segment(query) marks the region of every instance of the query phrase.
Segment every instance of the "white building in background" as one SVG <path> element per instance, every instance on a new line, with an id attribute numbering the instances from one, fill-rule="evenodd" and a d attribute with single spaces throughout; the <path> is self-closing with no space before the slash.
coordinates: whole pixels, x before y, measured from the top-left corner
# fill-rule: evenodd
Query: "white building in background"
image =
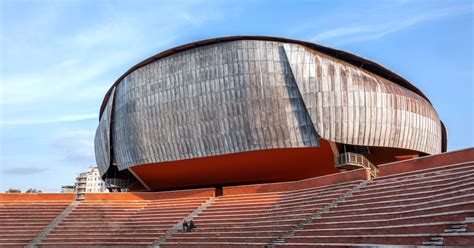
<path id="1" fill-rule="evenodd" d="M 83 193 L 87 193 L 108 192 L 105 186 L 105 183 L 101 178 L 98 170 L 97 167 L 91 167 L 85 172 L 79 173 L 77 177 L 76 178 L 76 192 L 79 194 Z"/>

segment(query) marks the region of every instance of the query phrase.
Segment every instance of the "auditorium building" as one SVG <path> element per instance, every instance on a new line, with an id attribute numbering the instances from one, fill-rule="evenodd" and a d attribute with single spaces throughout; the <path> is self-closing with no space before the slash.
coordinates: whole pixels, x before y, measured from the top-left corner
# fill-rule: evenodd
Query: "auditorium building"
<path id="1" fill-rule="evenodd" d="M 427 97 L 415 86 L 397 74 L 376 63 L 346 52 L 302 41 L 272 37 L 250 36 L 236 36 L 199 41 L 166 50 L 139 63 L 119 77 L 105 96 L 100 111 L 100 120 L 95 139 L 96 160 L 102 177 L 116 187 L 128 188 L 132 191 L 150 191 L 290 181 L 330 174 L 362 166 L 375 167 L 380 164 L 445 152 L 447 144 L 446 131 L 440 118 Z"/>
<path id="2" fill-rule="evenodd" d="M 133 67 L 118 78 L 106 94 L 100 109 L 100 118 L 95 138 L 95 152 L 99 177 L 105 181 L 109 193 L 81 193 L 0 194 L 0 247 L 110 247 L 223 248 L 396 247 L 435 246 L 474 247 L 474 148 L 446 152 L 447 140 L 446 129 L 428 98 L 410 82 L 378 64 L 349 53 L 302 41 L 272 37 L 250 36 L 233 36 L 195 42 L 170 49 L 149 58 Z M 184 224 L 192 221 L 197 228 L 183 232 Z"/>

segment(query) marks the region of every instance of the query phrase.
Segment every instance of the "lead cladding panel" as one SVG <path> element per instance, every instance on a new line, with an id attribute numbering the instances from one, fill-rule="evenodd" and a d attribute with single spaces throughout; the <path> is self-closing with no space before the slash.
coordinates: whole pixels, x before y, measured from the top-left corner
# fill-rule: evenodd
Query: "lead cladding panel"
<path id="1" fill-rule="evenodd" d="M 106 173 L 111 163 L 111 146 L 110 133 L 111 121 L 113 105 L 114 98 L 115 88 L 113 88 L 107 103 L 103 114 L 99 122 L 98 128 L 97 128 L 94 141 L 95 155 L 97 165 L 101 176 Z"/>
<path id="2" fill-rule="evenodd" d="M 281 44 L 276 42 L 254 41 L 243 40 L 216 44 L 193 49 L 171 55 L 136 70 L 123 79 L 117 87 L 112 132 L 115 157 L 120 170 L 136 165 L 185 159 L 264 149 L 319 146 L 319 137 L 316 132 L 288 62 L 280 53 Z"/>
<path id="3" fill-rule="evenodd" d="M 441 125 L 438 115 L 430 103 L 420 96 L 390 81 L 349 64 L 299 45 L 291 44 L 283 44 L 284 50 L 288 58 L 298 86 L 318 134 L 323 138 L 340 143 L 369 146 L 395 147 L 420 151 L 430 154 L 441 153 Z"/>

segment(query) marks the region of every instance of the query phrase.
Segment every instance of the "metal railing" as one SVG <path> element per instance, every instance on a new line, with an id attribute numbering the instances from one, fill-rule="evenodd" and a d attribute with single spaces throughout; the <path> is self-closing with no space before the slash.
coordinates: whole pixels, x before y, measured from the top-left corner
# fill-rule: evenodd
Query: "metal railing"
<path id="1" fill-rule="evenodd" d="M 122 192 L 127 191 L 129 190 L 127 188 L 129 184 L 129 180 L 128 179 L 118 178 L 106 178 L 105 180 L 105 184 L 106 188 L 113 191 L 118 190 Z"/>
<path id="2" fill-rule="evenodd" d="M 373 178 L 377 177 L 377 167 L 370 162 L 364 155 L 356 153 L 346 152 L 345 153 L 339 154 L 336 166 L 336 168 L 343 169 L 349 169 L 349 170 L 362 168 L 366 168 L 370 170 L 371 175 Z"/>

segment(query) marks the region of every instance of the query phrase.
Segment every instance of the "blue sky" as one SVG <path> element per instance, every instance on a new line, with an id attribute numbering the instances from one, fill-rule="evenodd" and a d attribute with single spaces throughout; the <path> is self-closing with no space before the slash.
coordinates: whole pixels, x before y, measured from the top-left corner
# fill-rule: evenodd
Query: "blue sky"
<path id="1" fill-rule="evenodd" d="M 473 59 L 473 1 L 245 1 L 30 1 L 0 0 L 0 7 L 0 94 L 0 166 L 0 193 L 11 187 L 25 190 L 30 187 L 50 192 L 58 192 L 61 185 L 73 183 L 76 173 L 94 165 L 93 139 L 98 120 L 99 107 L 105 93 L 114 81 L 131 66 L 156 53 L 181 44 L 214 37 L 246 34 L 279 36 L 305 40 L 347 51 L 377 62 L 406 78 L 422 90 L 429 97 L 448 129 L 449 151 L 474 146 Z"/>

